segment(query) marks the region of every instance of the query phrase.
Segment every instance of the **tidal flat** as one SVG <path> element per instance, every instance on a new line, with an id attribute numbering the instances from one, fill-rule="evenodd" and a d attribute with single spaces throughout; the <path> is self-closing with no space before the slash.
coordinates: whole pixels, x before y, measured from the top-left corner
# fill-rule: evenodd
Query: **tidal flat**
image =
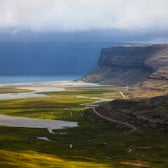
<path id="1" fill-rule="evenodd" d="M 118 99 L 122 98 L 120 92 L 125 90 L 125 87 L 115 86 L 93 86 L 89 85 L 80 87 L 76 85 L 71 86 L 68 84 L 63 91 L 49 91 L 49 92 L 42 90 L 38 93 L 46 95 L 44 97 L 28 98 L 24 98 L 12 100 L 0 100 L 0 113 L 4 115 L 22 117 L 26 117 L 38 119 L 45 119 L 60 120 L 78 122 L 78 127 L 53 130 L 50 132 L 45 128 L 24 128 L 0 126 L 0 167 L 7 168 L 41 168 L 45 167 L 50 168 L 84 168 L 88 167 L 113 168 L 144 168 L 148 167 L 153 168 L 168 168 L 167 155 L 168 147 L 167 132 L 163 133 L 155 130 L 138 130 L 131 134 L 125 134 L 125 132 L 117 129 L 111 124 L 104 121 L 93 114 L 85 111 L 93 106 L 83 106 L 82 104 L 98 104 L 107 102 L 98 102 L 93 98 L 108 99 Z M 7 88 L 17 92 L 30 92 L 29 89 L 11 86 Z M 0 88 L 0 92 L 5 93 L 10 93 L 9 91 L 5 92 L 5 87 Z"/>

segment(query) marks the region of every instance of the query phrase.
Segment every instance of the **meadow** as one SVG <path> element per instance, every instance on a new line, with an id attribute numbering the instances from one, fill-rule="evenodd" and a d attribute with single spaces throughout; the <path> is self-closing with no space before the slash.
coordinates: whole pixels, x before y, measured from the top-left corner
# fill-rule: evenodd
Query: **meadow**
<path id="1" fill-rule="evenodd" d="M 66 91 L 42 93 L 47 95 L 48 97 L 26 99 L 8 100 L 0 100 L 0 113 L 12 116 L 20 116 L 36 118 L 51 119 L 59 119 L 63 120 L 76 121 L 79 123 L 79 127 L 59 130 L 54 130 L 54 134 L 49 133 L 47 129 L 15 128 L 0 126 L 0 167 L 5 168 L 80 168 L 90 168 L 94 167 L 103 168 L 144 168 L 148 167 L 155 168 L 164 168 L 168 167 L 167 155 L 168 147 L 167 133 L 162 133 L 158 131 L 150 130 L 138 130 L 132 134 L 127 134 L 123 131 L 117 129 L 110 123 L 108 123 L 99 118 L 87 109 L 95 105 L 95 100 L 97 104 L 106 102 L 100 102 L 98 98 L 111 99 L 121 98 L 120 91 L 124 91 L 125 87 L 107 86 L 99 87 L 67 88 Z M 37 138 L 40 137 L 47 137 L 49 140 L 42 140 Z"/>

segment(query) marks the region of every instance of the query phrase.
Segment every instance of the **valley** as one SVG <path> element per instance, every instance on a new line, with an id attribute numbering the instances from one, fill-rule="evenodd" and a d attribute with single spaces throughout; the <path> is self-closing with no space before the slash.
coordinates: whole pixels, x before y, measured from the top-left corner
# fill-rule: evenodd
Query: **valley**
<path id="1" fill-rule="evenodd" d="M 126 1 L 122 0 L 33 0 L 26 1 L 15 0 L 0 0 L 0 168 L 168 168 L 168 0 L 130 0 Z"/>
<path id="2" fill-rule="evenodd" d="M 114 47 L 103 49 L 96 68 L 90 73 L 81 79 L 74 82 L 69 82 L 15 85 L 0 85 L 0 92 L 0 166 L 6 168 L 10 167 L 13 168 L 43 168 L 44 166 L 48 168 L 62 168 L 66 167 L 71 168 L 85 167 L 116 168 L 167 168 L 168 163 L 167 160 L 168 142 L 167 138 L 168 110 L 168 95 L 167 52 L 167 44 L 161 45 L 129 46 Z"/>
<path id="3" fill-rule="evenodd" d="M 167 166 L 167 151 L 168 143 L 166 134 L 150 129 L 138 129 L 132 133 L 127 133 L 128 130 L 123 129 L 121 125 L 105 121 L 89 110 L 93 108 L 93 104 L 97 105 L 104 104 L 103 102 L 94 103 L 100 98 L 109 99 L 122 99 L 120 92 L 124 92 L 126 88 L 122 86 L 100 86 L 94 86 L 76 87 L 78 86 L 69 87 L 61 91 L 41 92 L 47 97 L 29 98 L 10 100 L 1 100 L 0 112 L 4 115 L 15 116 L 19 116 L 33 118 L 70 121 L 78 122 L 78 127 L 60 129 L 56 129 L 51 132 L 44 128 L 25 128 L 0 126 L 0 166 L 6 168 L 10 167 L 15 168 L 15 167 L 40 168 L 45 166 L 51 168 L 76 167 L 98 167 L 102 168 L 111 167 L 123 168 L 136 167 L 149 167 L 162 168 Z M 1 87 L 0 89 L 3 93 L 8 89 L 13 89 L 10 87 Z M 23 92 L 23 89 L 13 88 L 17 92 Z M 90 108 L 84 104 L 91 104 Z M 30 90 L 26 90 L 27 93 Z M 158 138 L 154 140 L 156 136 Z"/>

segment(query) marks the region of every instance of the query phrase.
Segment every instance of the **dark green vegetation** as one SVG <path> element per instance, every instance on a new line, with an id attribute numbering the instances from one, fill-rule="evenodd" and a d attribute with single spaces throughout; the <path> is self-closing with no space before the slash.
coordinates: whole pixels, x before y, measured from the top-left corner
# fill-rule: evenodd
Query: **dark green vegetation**
<path id="1" fill-rule="evenodd" d="M 9 128 L 5 127 L 0 127 L 0 162 L 0 166 L 4 168 L 13 167 L 11 168 L 20 167 L 28 167 L 32 168 L 41 167 L 50 167 L 54 168 L 71 167 L 95 167 L 128 168 L 137 167 L 166 168 L 167 166 L 167 150 L 168 144 L 167 137 L 162 133 L 149 131 L 143 132 L 137 132 L 134 134 L 124 134 L 113 129 L 113 127 L 102 122 L 96 122 L 94 116 L 90 115 L 83 119 L 80 123 L 80 127 L 71 129 L 59 130 L 55 130 L 55 134 L 50 134 L 44 129 Z M 43 141 L 37 139 L 38 136 L 42 137 L 44 136 L 48 137 L 51 141 Z M 68 148 L 70 144 L 74 145 L 72 149 Z"/>
<path id="2" fill-rule="evenodd" d="M 104 121 L 93 114 L 91 110 L 83 111 L 85 107 L 78 104 L 91 103 L 96 100 L 88 97 L 120 98 L 119 92 L 125 89 L 121 87 L 107 87 L 75 88 L 71 88 L 65 91 L 48 93 L 51 97 L 29 99 L 11 100 L 0 101 L 0 112 L 6 114 L 10 115 L 25 116 L 41 118 L 50 118 L 57 119 L 74 120 L 79 122 L 79 127 L 61 130 L 54 130 L 55 134 L 51 134 L 45 129 L 12 128 L 0 126 L 0 167 L 7 168 L 75 168 L 94 167 L 103 168 L 107 167 L 112 168 L 143 168 L 147 167 L 154 168 L 167 168 L 168 166 L 167 158 L 168 144 L 167 135 L 153 130 L 139 130 L 132 134 L 127 134 L 120 130 L 115 129 L 113 124 Z M 50 141 L 39 140 L 38 137 L 47 137 Z M 72 143 L 72 149 L 69 148 Z M 76 96 L 86 96 L 84 97 L 78 97 Z"/>

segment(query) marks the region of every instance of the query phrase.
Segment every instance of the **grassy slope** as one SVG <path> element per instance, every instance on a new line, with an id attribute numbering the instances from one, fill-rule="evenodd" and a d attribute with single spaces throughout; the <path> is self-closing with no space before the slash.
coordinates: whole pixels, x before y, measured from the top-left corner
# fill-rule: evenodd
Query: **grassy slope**
<path id="1" fill-rule="evenodd" d="M 158 132 L 146 131 L 139 131 L 134 134 L 124 134 L 115 130 L 111 125 L 96 117 L 91 113 L 83 112 L 83 117 L 80 115 L 81 111 L 84 107 L 78 105 L 82 103 L 93 102 L 94 100 L 88 98 L 82 99 L 76 98 L 76 96 L 83 95 L 83 96 L 116 98 L 120 96 L 118 92 L 124 88 L 105 87 L 107 88 L 72 88 L 62 92 L 49 93 L 52 97 L 29 99 L 25 99 L 5 101 L 0 101 L 0 112 L 11 115 L 35 117 L 38 118 L 51 118 L 72 120 L 79 121 L 80 126 L 72 129 L 59 130 L 55 130 L 56 135 L 48 133 L 46 129 L 11 128 L 5 127 L 0 127 L 0 167 L 7 168 L 40 168 L 47 167 L 58 168 L 97 167 L 106 168 L 104 167 L 117 168 L 147 167 L 158 168 L 167 168 L 167 157 L 168 143 L 166 134 L 162 134 Z M 47 137 L 51 140 L 50 142 L 39 140 L 36 137 Z M 73 144 L 73 149 L 69 149 L 69 144 Z M 66 110 L 63 108 L 71 108 L 74 110 Z M 130 148 L 133 152 L 128 152 Z M 69 115 L 72 111 L 73 116 Z"/>

